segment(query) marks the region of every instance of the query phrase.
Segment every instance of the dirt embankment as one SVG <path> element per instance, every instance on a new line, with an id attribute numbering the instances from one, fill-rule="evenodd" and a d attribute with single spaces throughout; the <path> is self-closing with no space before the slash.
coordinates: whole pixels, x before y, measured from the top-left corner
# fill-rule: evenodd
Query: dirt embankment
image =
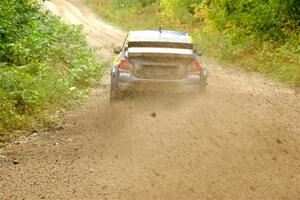
<path id="1" fill-rule="evenodd" d="M 179 95 L 175 93 L 169 93 L 129 95 L 113 105 L 108 104 L 108 77 L 103 78 L 103 85 L 97 89 L 83 107 L 69 113 L 63 130 L 35 134 L 28 138 L 0 150 L 0 199 L 8 200 L 17 199 L 129 199 L 168 199 L 172 200 L 213 199 L 243 200 L 247 199 L 284 200 L 298 200 L 300 195 L 300 99 L 294 90 L 268 80 L 260 75 L 226 68 L 210 60 L 204 60 L 210 72 L 209 85 L 205 94 L 201 96 Z M 68 23 L 83 24 L 88 36 L 90 45 L 101 46 L 98 57 L 112 59 L 110 47 L 121 43 L 125 33 L 102 21 L 78 1 L 55 0 L 45 3 L 47 7 L 63 17 Z"/>

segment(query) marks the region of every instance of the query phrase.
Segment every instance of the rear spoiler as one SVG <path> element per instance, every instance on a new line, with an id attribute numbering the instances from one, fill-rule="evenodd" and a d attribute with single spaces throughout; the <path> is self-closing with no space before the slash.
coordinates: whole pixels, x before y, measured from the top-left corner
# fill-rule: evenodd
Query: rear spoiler
<path id="1" fill-rule="evenodd" d="M 154 48 L 154 47 L 159 48 L 171 48 L 188 49 L 193 49 L 194 45 L 192 43 L 188 43 L 172 42 L 161 42 L 155 41 L 157 42 L 151 41 L 129 41 L 128 43 L 128 47 L 130 48 L 135 47 L 139 47 L 139 48 L 143 47 Z"/>
<path id="2" fill-rule="evenodd" d="M 128 48 L 128 57 L 147 56 L 163 56 L 167 57 L 171 56 L 182 57 L 193 57 L 194 55 L 194 53 L 192 49 L 187 49 L 169 48 L 162 48 L 144 47 L 130 47 L 132 48 Z"/>

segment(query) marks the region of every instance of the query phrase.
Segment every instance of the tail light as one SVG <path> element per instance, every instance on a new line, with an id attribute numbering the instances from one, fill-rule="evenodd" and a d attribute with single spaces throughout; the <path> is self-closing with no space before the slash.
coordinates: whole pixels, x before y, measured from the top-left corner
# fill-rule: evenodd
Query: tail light
<path id="1" fill-rule="evenodd" d="M 132 63 L 128 60 L 124 58 L 123 58 L 118 62 L 117 66 L 118 68 L 124 70 L 128 71 L 133 67 Z"/>
<path id="2" fill-rule="evenodd" d="M 201 70 L 201 66 L 199 62 L 195 60 L 193 61 L 192 61 L 188 68 L 189 72 L 200 72 Z"/>

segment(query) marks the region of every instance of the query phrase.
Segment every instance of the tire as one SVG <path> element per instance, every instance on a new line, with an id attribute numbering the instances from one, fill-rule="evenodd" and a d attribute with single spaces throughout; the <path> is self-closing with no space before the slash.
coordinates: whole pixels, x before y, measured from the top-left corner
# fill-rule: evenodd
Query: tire
<path id="1" fill-rule="evenodd" d="M 111 76 L 110 94 L 110 102 L 112 102 L 118 99 L 119 97 L 118 79 L 118 77 L 116 76 Z"/>

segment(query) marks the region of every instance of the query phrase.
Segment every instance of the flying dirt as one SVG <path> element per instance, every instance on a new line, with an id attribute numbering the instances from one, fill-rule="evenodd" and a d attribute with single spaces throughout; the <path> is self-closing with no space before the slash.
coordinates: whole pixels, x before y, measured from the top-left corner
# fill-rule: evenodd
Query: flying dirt
<path id="1" fill-rule="evenodd" d="M 140 200 L 156 199 L 167 200 L 251 200 L 296 200 L 300 198 L 300 97 L 296 90 L 268 79 L 256 73 L 225 67 L 206 57 L 203 61 L 209 72 L 209 79 L 206 92 L 200 95 L 193 95 L 165 92 L 129 94 L 113 104 L 109 104 L 109 73 L 104 76 L 99 87 L 93 90 L 92 94 L 83 106 L 67 113 L 64 125 L 56 129 L 36 133 L 20 140 L 0 150 L 0 199 L 6 200 L 25 199 L 31 200 L 40 199 L 63 200 L 70 199 L 97 200 L 101 199 Z M 87 41 L 93 47 L 99 47 L 96 55 L 100 60 L 113 61 L 113 46 L 120 46 L 125 36 L 123 31 L 106 23 L 90 10 L 80 0 L 53 0 L 45 3 L 45 7 L 60 16 L 69 24 L 82 24 L 87 34 Z"/>

